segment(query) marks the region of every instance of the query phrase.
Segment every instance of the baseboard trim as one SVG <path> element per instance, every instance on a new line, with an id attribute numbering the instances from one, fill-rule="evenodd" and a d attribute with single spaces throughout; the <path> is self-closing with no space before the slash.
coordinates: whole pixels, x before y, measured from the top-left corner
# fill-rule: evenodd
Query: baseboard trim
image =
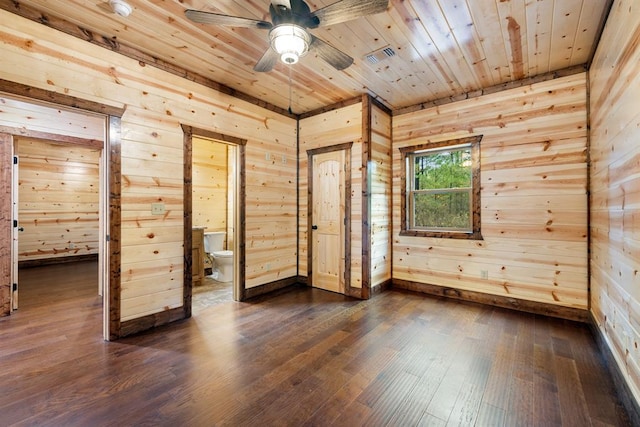
<path id="1" fill-rule="evenodd" d="M 392 288 L 403 289 L 431 295 L 484 304 L 525 312 L 570 320 L 585 323 L 589 323 L 589 314 L 588 310 L 558 306 L 551 304 L 501 296 L 487 294 L 479 292 L 458 289 L 396 279 L 392 279 Z"/>
<path id="2" fill-rule="evenodd" d="M 98 254 L 85 254 L 79 255 L 68 256 L 53 258 L 48 258 L 18 261 L 19 268 L 31 268 L 49 265 L 65 263 L 71 263 L 89 261 L 98 261 Z"/>
<path id="3" fill-rule="evenodd" d="M 636 401 L 612 352 L 607 343 L 607 341 L 591 312 L 590 311 L 588 324 L 599 349 L 600 354 L 609 371 L 621 404 L 625 409 L 629 417 L 630 425 L 636 426 L 640 426 L 640 403 Z"/>
<path id="4" fill-rule="evenodd" d="M 167 310 L 142 317 L 122 322 L 120 326 L 120 332 L 117 338 L 121 338 L 174 322 L 185 318 L 184 307 L 179 307 L 173 309 Z"/>
<path id="5" fill-rule="evenodd" d="M 388 290 L 392 287 L 392 279 L 388 279 L 383 282 L 379 284 L 372 287 L 371 292 L 371 296 L 374 296 L 382 293 Z"/>
<path id="6" fill-rule="evenodd" d="M 250 288 L 245 289 L 243 301 L 246 300 L 277 291 L 294 286 L 300 283 L 297 276 L 283 279 L 265 284 Z"/>

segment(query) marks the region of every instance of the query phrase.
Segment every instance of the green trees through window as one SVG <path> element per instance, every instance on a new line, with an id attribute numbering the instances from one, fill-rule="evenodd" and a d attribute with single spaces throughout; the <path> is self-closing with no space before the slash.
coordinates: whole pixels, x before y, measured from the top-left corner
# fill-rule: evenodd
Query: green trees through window
<path id="1" fill-rule="evenodd" d="M 471 212 L 472 166 L 470 146 L 456 149 L 429 153 L 417 153 L 412 155 L 413 163 L 413 171 L 411 175 L 414 181 L 412 194 L 413 202 L 413 227 L 418 228 L 440 228 L 470 231 L 472 227 L 471 220 Z"/>

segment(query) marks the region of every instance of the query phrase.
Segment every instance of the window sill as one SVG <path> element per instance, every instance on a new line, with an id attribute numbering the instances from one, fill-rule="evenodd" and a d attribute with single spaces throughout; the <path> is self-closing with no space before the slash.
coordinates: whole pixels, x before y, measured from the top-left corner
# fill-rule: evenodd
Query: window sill
<path id="1" fill-rule="evenodd" d="M 451 239 L 474 240 L 484 240 L 480 232 L 474 232 L 470 233 L 464 232 L 438 232 L 434 231 L 412 230 L 403 230 L 400 232 L 400 236 L 421 237 L 442 238 Z"/>

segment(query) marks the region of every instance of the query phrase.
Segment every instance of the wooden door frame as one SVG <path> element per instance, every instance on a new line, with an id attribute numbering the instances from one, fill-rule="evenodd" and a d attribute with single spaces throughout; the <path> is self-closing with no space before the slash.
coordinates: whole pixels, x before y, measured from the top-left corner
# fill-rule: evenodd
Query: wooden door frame
<path id="1" fill-rule="evenodd" d="M 245 267 L 245 230 L 246 222 L 245 218 L 246 194 L 245 161 L 245 151 L 247 140 L 207 130 L 181 124 L 184 135 L 184 194 L 184 281 L 183 304 L 185 318 L 192 317 L 192 295 L 193 291 L 192 268 L 193 262 L 192 258 L 193 194 L 192 168 L 193 156 L 193 137 L 201 137 L 214 140 L 236 146 L 238 151 L 237 158 L 237 175 L 239 179 L 235 204 L 237 208 L 235 215 L 236 220 L 234 226 L 235 233 L 234 240 L 234 288 L 233 293 L 235 301 L 242 301 L 246 300 Z"/>
<path id="2" fill-rule="evenodd" d="M 307 187 L 308 191 L 307 200 L 307 270 L 308 286 L 313 286 L 313 272 L 312 268 L 313 256 L 313 236 L 311 232 L 313 221 L 313 156 L 326 153 L 338 151 L 345 151 L 345 165 L 350 165 L 352 142 L 307 150 L 307 170 L 308 174 Z M 344 291 L 344 295 L 351 295 L 351 188 L 351 167 L 346 167 L 344 179 L 345 191 L 345 224 L 344 249 L 345 247 L 344 280 L 345 284 Z"/>
<path id="3" fill-rule="evenodd" d="M 105 303 L 103 307 L 104 316 L 103 333 L 105 340 L 112 340 L 120 337 L 121 323 L 120 296 L 121 286 L 120 267 L 121 263 L 120 250 L 121 222 L 121 161 L 120 156 L 121 134 L 121 118 L 124 114 L 125 109 L 82 99 L 67 95 L 9 81 L 0 78 L 0 94 L 4 93 L 8 96 L 32 104 L 42 104 L 56 108 L 62 107 L 82 113 L 96 113 L 104 116 L 106 123 L 106 134 L 102 142 L 103 156 L 107 159 L 104 173 L 108 183 L 108 205 L 104 208 L 109 210 L 109 228 L 108 232 L 109 240 L 107 256 L 110 264 L 110 276 L 104 278 L 108 283 L 104 290 L 105 295 L 103 299 Z M 0 132 L 46 139 L 50 134 L 31 130 L 23 128 L 17 129 L 0 126 Z M 0 233 L 6 233 L 4 227 L 11 222 L 3 221 L 0 225 Z M 0 291 L 0 307 L 5 306 L 4 294 Z M 0 259 L 0 274 L 3 273 L 5 261 Z M 3 176 L 0 176 L 0 189 L 5 185 Z M 0 215 L 3 220 L 5 205 L 0 205 L 3 210 Z M 0 246 L 0 255 L 4 254 L 4 248 Z M 0 154 L 4 159 L 3 150 L 0 148 Z M 7 263 L 11 263 L 10 251 Z M 11 201 L 9 198 L 9 210 Z"/>

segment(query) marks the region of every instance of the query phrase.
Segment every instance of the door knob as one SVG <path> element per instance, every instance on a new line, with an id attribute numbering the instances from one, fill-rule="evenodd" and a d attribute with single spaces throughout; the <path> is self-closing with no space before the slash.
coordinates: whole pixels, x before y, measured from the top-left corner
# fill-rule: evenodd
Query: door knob
<path id="1" fill-rule="evenodd" d="M 18 231 L 23 232 L 24 230 L 24 228 L 23 227 L 19 227 L 18 230 Z"/>
<path id="2" fill-rule="evenodd" d="M 312 230 L 317 230 L 318 228 L 318 226 L 316 225 L 312 225 Z"/>

